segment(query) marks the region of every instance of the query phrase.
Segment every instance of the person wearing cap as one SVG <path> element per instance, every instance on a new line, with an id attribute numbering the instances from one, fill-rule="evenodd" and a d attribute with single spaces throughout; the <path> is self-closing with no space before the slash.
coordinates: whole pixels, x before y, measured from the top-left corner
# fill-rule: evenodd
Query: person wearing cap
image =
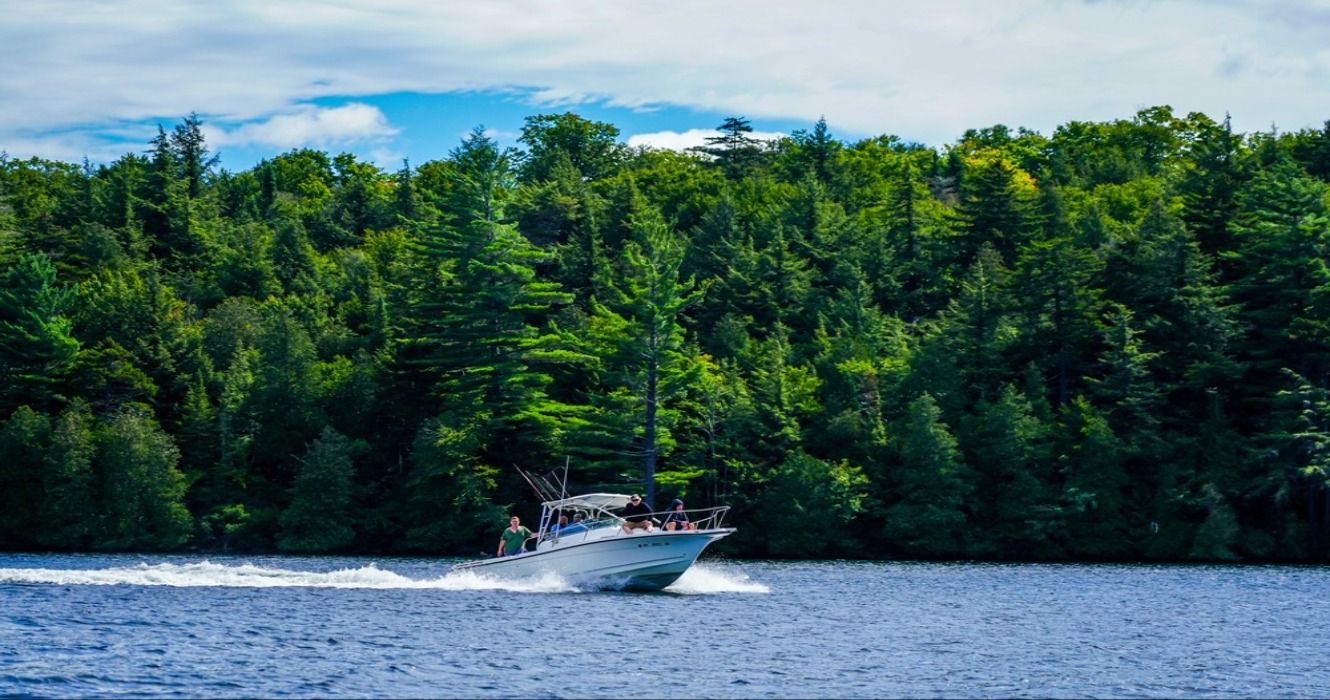
<path id="1" fill-rule="evenodd" d="M 650 516 L 652 511 L 650 507 L 644 503 L 639 495 L 633 494 L 630 498 L 628 505 L 621 511 L 624 521 L 623 529 L 625 533 L 630 533 L 634 530 L 643 529 L 650 533 L 653 529 Z"/>
<path id="2" fill-rule="evenodd" d="M 671 504 L 669 513 L 665 517 L 662 527 L 668 531 L 690 531 L 696 529 L 696 525 L 690 522 L 687 515 L 684 511 L 684 503 L 680 498 L 675 498 Z"/>
<path id="3" fill-rule="evenodd" d="M 524 552 L 525 541 L 533 535 L 532 531 L 520 524 L 520 519 L 516 516 L 511 516 L 509 527 L 502 531 L 496 557 L 513 556 Z"/>

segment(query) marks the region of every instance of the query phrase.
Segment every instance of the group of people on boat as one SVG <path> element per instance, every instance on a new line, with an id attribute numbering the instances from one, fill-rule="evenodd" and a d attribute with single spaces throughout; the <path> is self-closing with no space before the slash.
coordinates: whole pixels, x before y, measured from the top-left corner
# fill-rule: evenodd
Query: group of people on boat
<path id="1" fill-rule="evenodd" d="M 620 512 L 623 522 L 623 534 L 630 534 L 637 530 L 653 531 L 655 526 L 652 516 L 653 512 L 639 495 L 633 493 L 628 503 Z M 511 516 L 508 528 L 503 530 L 497 549 L 496 557 L 513 556 L 524 552 L 525 542 L 536 534 L 522 524 L 518 516 Z M 675 497 L 660 526 L 664 531 L 691 531 L 696 529 L 696 525 L 690 521 L 684 509 L 684 501 Z M 587 530 L 583 514 L 579 512 L 574 514 L 572 523 L 566 515 L 560 514 L 557 522 L 546 530 L 547 536 L 566 536 Z"/>
<path id="2" fill-rule="evenodd" d="M 630 498 L 629 504 L 620 512 L 624 519 L 623 532 L 628 534 L 635 530 L 640 529 L 650 532 L 654 530 L 654 523 L 651 516 L 653 512 L 639 495 L 634 494 Z M 689 519 L 684 509 L 684 502 L 676 497 L 672 502 L 660 527 L 667 531 L 681 531 L 694 530 L 696 526 Z"/>

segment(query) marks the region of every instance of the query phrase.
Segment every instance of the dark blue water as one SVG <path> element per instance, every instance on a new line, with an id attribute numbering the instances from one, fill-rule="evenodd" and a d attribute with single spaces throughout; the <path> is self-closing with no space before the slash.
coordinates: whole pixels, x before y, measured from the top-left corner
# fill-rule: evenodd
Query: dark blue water
<path id="1" fill-rule="evenodd" d="M 663 594 L 578 591 L 557 579 L 509 583 L 446 574 L 447 563 L 429 560 L 267 557 L 236 558 L 0 555 L 0 695 L 39 696 L 722 697 L 1323 697 L 1330 694 L 1330 569 L 1309 567 L 1125 566 L 706 561 Z"/>

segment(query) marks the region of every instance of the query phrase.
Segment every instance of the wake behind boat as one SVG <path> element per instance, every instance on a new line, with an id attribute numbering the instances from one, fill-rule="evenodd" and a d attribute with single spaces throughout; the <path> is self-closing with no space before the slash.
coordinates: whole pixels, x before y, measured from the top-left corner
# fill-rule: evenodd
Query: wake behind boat
<path id="1" fill-rule="evenodd" d="M 506 578 L 530 578 L 552 573 L 576 584 L 586 584 L 630 590 L 656 591 L 665 588 L 681 576 L 709 544 L 735 532 L 735 528 L 723 526 L 723 519 L 730 507 L 724 506 L 684 512 L 694 529 L 664 530 L 625 530 L 625 519 L 614 512 L 627 506 L 631 497 L 623 494 L 592 493 L 543 502 L 535 549 L 517 554 L 458 564 L 452 569 Z M 554 526 L 561 514 L 581 515 L 583 519 L 561 528 Z"/>

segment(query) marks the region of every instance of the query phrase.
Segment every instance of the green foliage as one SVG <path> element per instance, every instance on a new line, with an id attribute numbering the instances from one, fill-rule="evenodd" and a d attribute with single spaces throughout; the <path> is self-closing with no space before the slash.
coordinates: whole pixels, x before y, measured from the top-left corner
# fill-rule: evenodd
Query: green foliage
<path id="1" fill-rule="evenodd" d="M 502 509 L 493 502 L 497 470 L 478 461 L 477 454 L 480 450 L 479 431 L 475 425 L 454 427 L 437 420 L 426 425 L 416 440 L 412 454 L 412 466 L 407 483 L 409 491 L 406 531 L 408 547 L 429 551 L 454 551 L 487 535 L 502 518 Z"/>
<path id="2" fill-rule="evenodd" d="M 818 557 L 833 554 L 853 555 L 858 546 L 874 549 L 873 541 L 860 545 L 866 536 L 850 525 L 862 509 L 868 480 L 861 469 L 844 462 L 830 463 L 796 452 L 777 468 L 762 496 L 760 511 L 770 554 L 779 557 Z"/>
<path id="3" fill-rule="evenodd" d="M 31 525 L 39 518 L 38 508 L 42 498 L 45 467 L 43 454 L 49 447 L 51 428 L 49 418 L 25 405 L 10 414 L 0 430 L 0 453 L 6 456 L 0 463 L 0 543 L 9 548 L 25 548 L 35 544 L 37 533 Z"/>
<path id="4" fill-rule="evenodd" d="M 100 431 L 96 469 L 102 486 L 104 517 L 101 527 L 104 532 L 98 543 L 102 547 L 117 549 L 130 548 L 152 550 L 172 548 L 181 544 L 190 536 L 194 523 L 183 501 L 186 489 L 185 477 L 178 471 L 179 451 L 169 435 L 163 432 L 152 417 L 135 408 L 128 408 L 113 415 Z"/>
<path id="5" fill-rule="evenodd" d="M 612 454 L 640 456 L 647 503 L 655 503 L 655 476 L 658 458 L 668 455 L 671 442 L 668 427 L 676 421 L 674 404 L 696 379 L 699 368 L 694 353 L 686 346 L 681 314 L 702 295 L 692 279 L 681 279 L 680 269 L 686 253 L 682 241 L 655 216 L 648 214 L 634 218 L 634 237 L 627 244 L 613 274 L 607 269 L 599 284 L 601 298 L 591 297 L 586 354 L 602 358 L 596 372 L 602 402 L 592 401 L 598 410 L 591 425 L 602 447 L 602 459 L 613 460 Z"/>
<path id="6" fill-rule="evenodd" d="M 311 444 L 301 460 L 300 468 L 291 490 L 291 502 L 282 513 L 280 520 L 282 530 L 277 542 L 279 548 L 285 551 L 324 551 L 340 549 L 350 544 L 354 537 L 352 506 L 354 469 L 353 460 L 358 452 L 362 452 L 367 446 L 353 442 L 326 425 L 319 437 Z"/>
<path id="7" fill-rule="evenodd" d="M 1234 560 L 1239 558 L 1234 552 L 1233 548 L 1240 530 L 1236 515 L 1221 492 L 1212 484 L 1206 484 L 1204 488 L 1204 498 L 1207 511 L 1207 516 L 1197 534 L 1190 553 L 1191 558 L 1203 560 Z"/>
<path id="8" fill-rule="evenodd" d="M 745 117 L 727 117 L 717 128 L 719 135 L 706 138 L 706 146 L 697 147 L 693 150 L 711 157 L 716 165 L 731 179 L 740 179 L 750 174 L 760 161 L 763 154 L 762 142 L 749 136 L 753 131 L 751 124 Z"/>
<path id="9" fill-rule="evenodd" d="M 542 473 L 571 459 L 571 487 L 634 491 L 643 480 L 698 506 L 728 503 L 742 534 L 718 545 L 738 554 L 1101 559 L 1326 559 L 1330 548 L 1330 128 L 1243 135 L 1224 122 L 1158 105 L 1114 121 L 1063 123 L 1050 136 L 994 124 L 938 149 L 883 135 L 846 144 L 822 121 L 774 142 L 758 141 L 745 118 L 726 118 L 715 137 L 691 153 L 626 147 L 616 127 L 569 113 L 531 116 L 514 150 L 475 130 L 444 158 L 388 173 L 351 155 L 296 149 L 235 173 L 219 169 L 197 114 L 158 132 L 145 153 L 102 164 L 0 159 L 0 548 L 470 551 L 490 546 L 504 510 L 531 505 L 514 464 Z"/>
<path id="10" fill-rule="evenodd" d="M 959 555 L 966 551 L 965 535 L 970 497 L 975 488 L 973 472 L 961 461 L 956 441 L 947 425 L 941 421 L 941 411 L 934 399 L 926 394 L 911 402 L 897 429 L 899 463 L 894 475 L 894 487 L 900 499 L 887 512 L 886 537 L 890 543 L 910 554 Z"/>
<path id="11" fill-rule="evenodd" d="M 86 548 L 95 541 L 96 523 L 89 515 L 96 512 L 98 504 L 94 463 L 97 451 L 97 439 L 94 419 L 86 406 L 75 404 L 66 408 L 53 422 L 43 478 L 43 493 L 39 518 L 42 524 L 36 538 L 44 546 L 56 548 Z"/>
<path id="12" fill-rule="evenodd" d="M 527 117 L 519 139 L 528 149 L 522 168 L 525 179 L 535 181 L 550 179 L 561 161 L 565 161 L 582 177 L 594 180 L 610 175 L 623 159 L 624 147 L 618 143 L 619 129 L 610 124 L 588 120 L 570 112 L 562 114 L 550 114 Z"/>
<path id="13" fill-rule="evenodd" d="M 29 254 L 21 257 L 0 281 L 0 411 L 8 411 L 20 405 L 30 405 L 40 408 L 52 408 L 59 399 L 60 386 L 75 360 L 79 344 L 72 334 L 72 322 L 66 314 L 73 300 L 71 290 L 57 283 L 55 268 L 45 255 Z"/>

